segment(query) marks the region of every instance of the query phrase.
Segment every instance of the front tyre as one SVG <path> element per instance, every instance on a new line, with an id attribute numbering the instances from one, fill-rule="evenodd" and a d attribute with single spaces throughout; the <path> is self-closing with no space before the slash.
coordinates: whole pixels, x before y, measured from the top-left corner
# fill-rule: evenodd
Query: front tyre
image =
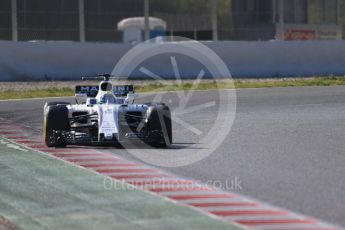
<path id="1" fill-rule="evenodd" d="M 169 147 L 172 143 L 172 128 L 171 113 L 169 107 L 163 104 L 159 104 L 155 105 L 152 105 L 148 108 L 147 113 L 147 120 L 148 136 L 149 144 L 155 147 Z"/>
<path id="2" fill-rule="evenodd" d="M 57 101 L 53 101 L 51 102 L 46 102 L 44 106 L 44 110 L 45 109 L 49 106 L 65 105 L 69 105 L 72 103 L 67 102 Z"/>
<path id="3" fill-rule="evenodd" d="M 44 119 L 43 132 L 43 136 L 45 143 L 48 147 L 65 147 L 66 145 L 66 141 L 61 134 L 61 133 L 70 131 L 69 130 L 68 108 L 64 105 L 47 105 L 44 109 Z"/>

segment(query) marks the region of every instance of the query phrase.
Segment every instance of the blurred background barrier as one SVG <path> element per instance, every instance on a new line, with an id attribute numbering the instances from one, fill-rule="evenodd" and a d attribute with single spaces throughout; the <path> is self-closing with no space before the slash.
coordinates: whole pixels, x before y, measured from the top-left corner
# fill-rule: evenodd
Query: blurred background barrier
<path id="1" fill-rule="evenodd" d="M 163 36 L 173 39 L 178 36 L 203 42 L 220 56 L 229 68 L 234 77 L 275 77 L 325 75 L 345 75 L 345 49 L 343 40 L 345 33 L 344 0 L 175 0 L 171 1 L 151 0 L 0 0 L 0 81 L 41 79 L 78 79 L 82 76 L 107 72 L 111 72 L 118 60 L 133 46 L 149 38 L 157 38 Z M 154 58 L 144 63 L 156 74 L 165 78 L 173 77 L 169 54 Z M 201 66 L 182 55 L 177 58 L 182 77 L 189 78 L 197 76 Z M 146 77 L 137 71 L 133 76 Z"/>
<path id="2" fill-rule="evenodd" d="M 152 0 L 23 0 L 0 0 L 0 40 L 26 41 L 35 40 L 59 40 L 95 42 L 123 42 L 123 31 L 117 26 L 120 21 L 127 18 L 148 16 L 162 19 L 166 24 L 163 33 L 167 36 L 173 35 L 186 37 L 196 40 L 245 40 L 249 41 L 278 39 L 283 40 L 316 40 L 341 39 L 345 36 L 343 32 L 345 28 L 344 7 L 345 0 L 176 0 L 170 1 Z"/>
<path id="3" fill-rule="evenodd" d="M 202 42 L 217 53 L 228 67 L 234 78 L 285 77 L 336 75 L 345 75 L 345 41 L 264 41 L 260 42 L 234 41 Z M 118 61 L 133 45 L 120 43 L 90 43 L 68 42 L 22 42 L 0 41 L 0 81 L 36 80 L 57 80 L 64 79 L 73 80 L 78 79 L 82 76 L 90 76 L 100 73 L 110 73 Z M 164 57 L 150 59 L 145 62 L 145 66 L 156 74 L 164 78 L 173 78 L 170 60 L 171 54 L 162 54 Z M 180 56 L 176 58 L 183 78 L 193 78 L 201 69 L 197 62 L 190 61 L 191 57 Z M 145 77 L 143 74 L 136 77 Z M 216 76 L 220 78 L 229 76 Z"/>

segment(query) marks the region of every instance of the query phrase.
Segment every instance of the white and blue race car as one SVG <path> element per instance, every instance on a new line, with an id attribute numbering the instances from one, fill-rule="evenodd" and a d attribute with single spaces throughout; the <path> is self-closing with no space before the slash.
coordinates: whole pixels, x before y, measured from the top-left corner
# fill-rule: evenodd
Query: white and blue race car
<path id="1" fill-rule="evenodd" d="M 155 147 L 168 147 L 172 142 L 172 130 L 171 113 L 169 107 L 162 103 L 155 103 L 133 104 L 136 96 L 132 85 L 119 85 L 113 86 L 110 75 L 104 74 L 97 77 L 103 79 L 98 86 L 76 86 L 75 97 L 78 104 L 72 104 L 65 102 L 47 102 L 44 107 L 44 122 L 43 133 L 45 144 L 49 147 L 63 147 L 74 144 L 79 145 L 99 145 L 108 144 L 112 145 L 138 141 Z M 83 100 L 82 104 L 79 100 Z"/>

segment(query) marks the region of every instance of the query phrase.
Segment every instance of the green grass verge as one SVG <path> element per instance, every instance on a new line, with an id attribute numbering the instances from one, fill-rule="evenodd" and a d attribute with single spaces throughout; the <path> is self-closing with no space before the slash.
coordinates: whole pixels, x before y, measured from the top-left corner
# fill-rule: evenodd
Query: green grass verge
<path id="1" fill-rule="evenodd" d="M 53 87 L 55 88 L 45 89 L 25 90 L 20 91 L 12 90 L 5 90 L 7 91 L 0 92 L 0 99 L 12 99 L 31 98 L 48 97 L 52 97 L 71 96 L 75 94 L 71 88 L 57 88 Z"/>
<path id="2" fill-rule="evenodd" d="M 260 88 L 283 87 L 293 87 L 316 86 L 330 86 L 345 85 L 345 77 L 334 77 L 298 78 L 288 79 L 290 78 L 282 79 L 258 80 L 234 80 L 234 85 L 231 81 L 221 80 L 219 82 L 213 81 L 209 81 L 201 82 L 195 86 L 190 82 L 184 82 L 181 84 L 171 84 L 151 83 L 140 85 L 135 85 L 136 92 L 157 92 L 166 91 L 189 90 L 204 90 L 221 89 L 244 88 Z M 71 88 L 67 87 L 60 88 L 56 87 L 46 89 L 22 90 L 21 91 L 9 90 L 0 92 L 0 99 L 14 99 L 29 98 L 50 97 L 73 96 L 75 91 Z"/>

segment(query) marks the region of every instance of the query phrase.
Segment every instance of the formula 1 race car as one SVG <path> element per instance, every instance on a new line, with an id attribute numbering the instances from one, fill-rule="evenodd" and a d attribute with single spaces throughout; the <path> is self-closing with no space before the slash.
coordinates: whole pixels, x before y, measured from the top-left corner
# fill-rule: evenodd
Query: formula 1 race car
<path id="1" fill-rule="evenodd" d="M 111 76 L 107 74 L 103 74 L 91 79 L 103 79 L 98 86 L 76 86 L 75 95 L 77 104 L 72 104 L 65 102 L 47 102 L 44 107 L 44 122 L 43 133 L 45 144 L 49 147 L 64 147 L 71 144 L 82 145 L 99 145 L 108 144 L 112 145 L 126 143 L 136 142 L 147 144 L 154 147 L 168 147 L 172 142 L 172 130 L 171 113 L 169 107 L 162 103 L 155 103 L 133 104 L 136 96 L 133 85 L 120 85 L 114 86 L 110 80 Z"/>

